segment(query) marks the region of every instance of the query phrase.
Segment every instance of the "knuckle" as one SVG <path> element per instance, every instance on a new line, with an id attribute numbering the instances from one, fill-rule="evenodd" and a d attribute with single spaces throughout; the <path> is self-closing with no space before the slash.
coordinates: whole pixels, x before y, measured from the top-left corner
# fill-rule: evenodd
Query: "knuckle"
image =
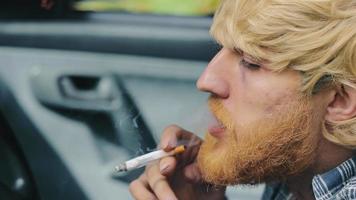
<path id="1" fill-rule="evenodd" d="M 158 167 L 152 166 L 148 168 L 146 172 L 146 177 L 148 180 L 156 177 L 157 176 L 161 175 L 160 174 L 158 170 L 155 168 L 159 168 Z M 156 165 L 158 165 L 158 163 L 153 164 Z"/>
<path id="2" fill-rule="evenodd" d="M 154 191 L 161 191 L 161 190 L 163 187 L 166 180 L 164 177 L 159 177 L 155 180 L 154 180 L 151 186 Z"/>
<path id="3" fill-rule="evenodd" d="M 175 165 L 176 161 L 176 158 L 171 156 L 169 156 L 161 159 L 159 165 L 161 170 L 162 167 L 165 168 L 165 166 L 168 167 L 172 167 L 170 166 Z"/>
<path id="4" fill-rule="evenodd" d="M 131 193 L 136 189 L 139 184 L 140 184 L 138 180 L 136 180 L 132 181 L 129 185 L 129 189 Z"/>

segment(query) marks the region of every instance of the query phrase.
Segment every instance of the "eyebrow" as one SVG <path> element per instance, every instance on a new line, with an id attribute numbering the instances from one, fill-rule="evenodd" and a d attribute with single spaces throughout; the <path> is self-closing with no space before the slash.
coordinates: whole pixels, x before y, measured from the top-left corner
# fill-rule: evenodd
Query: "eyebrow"
<path id="1" fill-rule="evenodd" d="M 244 55 L 249 59 L 257 64 L 261 64 L 262 66 L 262 63 L 252 56 L 247 53 L 244 52 L 244 51 L 237 47 L 232 48 L 235 49 L 233 50 L 239 53 L 239 54 Z"/>
<path id="2" fill-rule="evenodd" d="M 243 51 L 239 48 L 237 47 L 232 48 L 235 49 L 233 50 L 239 53 L 242 54 L 245 52 Z"/>

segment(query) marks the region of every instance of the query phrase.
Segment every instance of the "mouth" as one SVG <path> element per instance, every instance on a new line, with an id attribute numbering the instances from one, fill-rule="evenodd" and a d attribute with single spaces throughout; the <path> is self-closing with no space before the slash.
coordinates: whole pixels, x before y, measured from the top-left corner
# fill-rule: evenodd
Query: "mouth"
<path id="1" fill-rule="evenodd" d="M 213 137 L 214 135 L 214 137 L 219 139 L 223 137 L 225 132 L 226 128 L 221 121 L 220 121 L 215 117 L 213 117 L 213 120 L 209 123 L 208 127 L 208 131 Z"/>

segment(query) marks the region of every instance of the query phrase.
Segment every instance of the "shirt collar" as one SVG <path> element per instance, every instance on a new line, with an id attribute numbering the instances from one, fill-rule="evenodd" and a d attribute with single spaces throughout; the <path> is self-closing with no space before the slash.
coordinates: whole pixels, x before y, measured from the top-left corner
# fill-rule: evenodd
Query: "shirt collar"
<path id="1" fill-rule="evenodd" d="M 356 175 L 356 156 L 354 156 L 341 164 L 337 167 L 325 173 L 318 175 L 314 176 L 312 183 L 313 191 L 316 199 L 318 200 L 322 200 L 329 199 L 335 195 L 338 191 L 340 191 L 347 181 L 351 178 Z"/>

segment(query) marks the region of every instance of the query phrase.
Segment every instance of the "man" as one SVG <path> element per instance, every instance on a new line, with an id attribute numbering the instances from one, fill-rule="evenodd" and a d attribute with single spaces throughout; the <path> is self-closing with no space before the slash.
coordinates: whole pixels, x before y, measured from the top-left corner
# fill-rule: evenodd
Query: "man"
<path id="1" fill-rule="evenodd" d="M 209 64 L 197 82 L 197 86 L 200 90 L 212 93 L 208 104 L 217 121 L 209 126 L 204 142 L 190 133 L 176 126 L 169 127 L 164 131 L 160 146 L 168 151 L 177 145 L 177 141 L 190 138 L 192 146 L 181 156 L 165 158 L 147 167 L 145 172 L 136 180 L 131 183 L 130 190 L 135 199 L 224 199 L 225 186 L 229 185 L 266 183 L 266 190 L 262 199 L 356 199 L 356 158 L 353 150 L 356 145 L 356 0 L 223 0 L 215 16 L 211 31 L 215 39 L 222 45 L 222 49 Z"/>

